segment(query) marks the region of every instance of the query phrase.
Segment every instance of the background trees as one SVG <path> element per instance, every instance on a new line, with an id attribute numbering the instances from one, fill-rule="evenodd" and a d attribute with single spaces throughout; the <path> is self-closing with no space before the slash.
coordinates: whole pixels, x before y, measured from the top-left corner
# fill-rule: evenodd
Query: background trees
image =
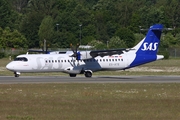
<path id="1" fill-rule="evenodd" d="M 39 38 L 39 42 L 42 48 L 43 47 L 44 39 L 46 41 L 47 45 L 50 45 L 52 43 L 53 35 L 53 28 L 54 30 L 53 23 L 53 19 L 49 16 L 48 16 L 43 19 L 39 28 L 38 34 Z"/>
<path id="2" fill-rule="evenodd" d="M 0 3 L 0 27 L 4 29 L 5 27 L 9 27 L 15 29 L 13 28 L 17 27 L 16 25 L 16 21 L 18 21 L 18 14 L 14 11 L 12 9 L 10 4 L 5 0 L 1 0 Z"/>
<path id="3" fill-rule="evenodd" d="M 8 27 L 7 27 L 3 30 L 4 29 L 0 28 L 0 47 L 3 48 L 27 48 L 27 41 L 25 37 L 20 33 L 16 30 L 10 31 L 12 30 Z"/>
<path id="4" fill-rule="evenodd" d="M 46 39 L 49 47 L 54 48 L 68 48 L 70 43 L 75 44 L 80 43 L 84 45 L 96 43 L 97 47 L 104 49 L 111 49 L 119 47 L 132 47 L 145 35 L 147 31 L 142 31 L 139 29 L 148 29 L 152 24 L 160 23 L 164 25 L 164 27 L 170 28 L 174 28 L 174 30 L 168 32 L 164 30 L 164 38 L 161 47 L 180 47 L 180 39 L 179 35 L 180 29 L 180 1 L 176 0 L 171 1 L 169 0 L 143 0 L 139 1 L 133 0 L 128 1 L 106 0 L 46 0 L 9 0 L 8 2 L 5 0 L 0 0 L 0 24 L 1 30 L 0 43 L 0 47 L 23 47 L 27 46 L 29 48 L 41 48 L 43 40 Z M 9 41 L 6 39 L 10 36 L 13 38 L 8 40 L 17 45 L 11 45 L 1 41 Z"/>

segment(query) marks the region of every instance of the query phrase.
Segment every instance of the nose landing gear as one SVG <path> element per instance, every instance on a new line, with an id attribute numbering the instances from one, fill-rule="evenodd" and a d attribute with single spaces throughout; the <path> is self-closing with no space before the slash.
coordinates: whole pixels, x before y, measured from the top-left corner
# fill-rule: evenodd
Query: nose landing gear
<path id="1" fill-rule="evenodd" d="M 20 72 L 14 72 L 14 76 L 17 77 L 21 76 L 20 75 Z"/>

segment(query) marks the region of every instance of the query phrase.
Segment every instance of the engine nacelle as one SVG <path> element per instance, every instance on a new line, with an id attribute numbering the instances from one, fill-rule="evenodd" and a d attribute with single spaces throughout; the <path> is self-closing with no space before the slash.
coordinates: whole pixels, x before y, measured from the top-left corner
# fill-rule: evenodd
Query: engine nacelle
<path id="1" fill-rule="evenodd" d="M 90 51 L 83 51 L 81 52 L 80 53 L 80 59 L 78 60 L 82 60 L 94 58 L 90 55 Z"/>
<path id="2" fill-rule="evenodd" d="M 82 60 L 89 59 L 93 58 L 90 54 L 91 51 L 77 51 L 76 56 L 72 56 L 75 54 L 71 52 L 69 53 L 68 53 L 70 57 L 75 57 L 77 61 L 78 60 Z M 67 53 L 66 52 L 66 54 L 67 54 Z"/>

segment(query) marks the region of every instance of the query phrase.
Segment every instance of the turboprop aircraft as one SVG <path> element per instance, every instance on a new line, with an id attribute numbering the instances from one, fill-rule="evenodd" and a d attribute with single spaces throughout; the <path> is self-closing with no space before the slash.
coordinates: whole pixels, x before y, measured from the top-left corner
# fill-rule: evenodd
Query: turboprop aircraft
<path id="1" fill-rule="evenodd" d="M 15 77 L 19 77 L 20 73 L 29 72 L 62 72 L 66 73 L 70 75 L 70 77 L 76 77 L 77 74 L 84 74 L 86 78 L 87 77 L 92 77 L 92 73 L 97 71 L 108 70 L 123 70 L 137 66 L 147 63 L 162 59 L 165 57 L 162 55 L 157 55 L 158 48 L 160 41 L 161 34 L 163 29 L 163 25 L 159 24 L 155 24 L 149 28 L 148 32 L 145 38 L 140 41 L 137 45 L 132 48 L 123 49 L 105 50 L 82 51 L 78 51 L 73 49 L 72 51 L 67 51 L 66 53 L 50 54 L 26 54 L 17 56 L 14 60 L 8 64 L 7 64 L 6 68 L 11 71 L 15 73 Z"/>

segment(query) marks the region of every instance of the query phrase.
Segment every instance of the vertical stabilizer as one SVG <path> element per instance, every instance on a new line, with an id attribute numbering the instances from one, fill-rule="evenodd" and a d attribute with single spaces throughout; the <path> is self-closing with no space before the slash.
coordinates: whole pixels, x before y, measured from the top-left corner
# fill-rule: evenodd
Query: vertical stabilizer
<path id="1" fill-rule="evenodd" d="M 154 61 L 158 60 L 159 59 L 163 59 L 164 56 L 162 55 L 157 55 L 158 48 L 160 43 L 160 39 L 163 28 L 164 27 L 160 24 L 156 24 L 156 25 L 151 26 L 149 29 L 147 34 L 145 38 L 141 41 L 134 47 L 132 48 L 135 49 L 135 58 L 133 58 L 132 62 L 129 66 L 128 68 L 129 68 L 140 65 Z"/>
<path id="2" fill-rule="evenodd" d="M 137 50 L 136 53 L 137 54 L 156 55 L 157 53 L 158 48 L 160 43 L 160 39 L 163 28 L 164 27 L 160 24 L 155 24 L 157 25 L 154 25 L 150 27 L 146 36 L 141 42 L 137 44 L 137 45 L 133 48 Z"/>

